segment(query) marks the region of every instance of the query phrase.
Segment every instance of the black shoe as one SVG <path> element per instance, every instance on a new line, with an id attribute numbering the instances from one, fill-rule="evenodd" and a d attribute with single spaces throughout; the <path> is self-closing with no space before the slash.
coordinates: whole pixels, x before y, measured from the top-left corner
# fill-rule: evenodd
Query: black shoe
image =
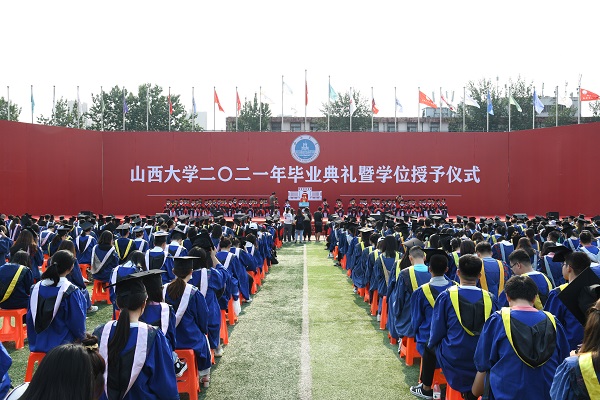
<path id="1" fill-rule="evenodd" d="M 421 399 L 430 400 L 434 399 L 433 398 L 433 389 L 427 390 L 423 389 L 423 384 L 421 383 L 416 386 L 411 386 L 410 389 L 411 394 Z"/>
<path id="2" fill-rule="evenodd" d="M 187 369 L 187 363 L 178 358 L 175 362 L 174 365 L 176 377 L 181 377 Z"/>

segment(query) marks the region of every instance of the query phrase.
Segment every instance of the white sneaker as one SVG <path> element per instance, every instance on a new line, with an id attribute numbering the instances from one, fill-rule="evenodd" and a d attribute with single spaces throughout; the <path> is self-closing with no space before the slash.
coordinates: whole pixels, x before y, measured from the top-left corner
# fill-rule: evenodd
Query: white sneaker
<path id="1" fill-rule="evenodd" d="M 98 306 L 93 305 L 86 311 L 89 313 L 93 313 L 98 311 Z"/>
<path id="2" fill-rule="evenodd" d="M 214 351 L 214 356 L 217 357 L 222 357 L 223 355 L 223 348 L 220 344 Z"/>
<path id="3" fill-rule="evenodd" d="M 379 314 L 377 314 L 377 320 L 379 323 L 381 319 L 381 315 Z"/>

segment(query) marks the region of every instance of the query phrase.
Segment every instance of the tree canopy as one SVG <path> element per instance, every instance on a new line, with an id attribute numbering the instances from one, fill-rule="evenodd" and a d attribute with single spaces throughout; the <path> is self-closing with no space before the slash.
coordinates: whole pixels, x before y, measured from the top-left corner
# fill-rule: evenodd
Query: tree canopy
<path id="1" fill-rule="evenodd" d="M 322 131 L 327 129 L 327 116 L 329 113 L 329 127 L 331 131 L 350 131 L 350 92 L 338 93 L 337 97 L 334 101 L 323 103 L 320 111 L 325 118 L 319 127 Z M 352 97 L 356 108 L 352 116 L 352 131 L 367 131 L 371 129 L 371 108 L 369 104 L 369 100 L 361 95 L 359 91 L 352 91 Z"/>
<path id="2" fill-rule="evenodd" d="M 0 97 L 0 120 L 5 120 L 18 121 L 18 119 L 22 110 L 18 105 L 11 101 L 10 106 L 10 118 L 8 118 L 8 101 L 4 97 Z"/>

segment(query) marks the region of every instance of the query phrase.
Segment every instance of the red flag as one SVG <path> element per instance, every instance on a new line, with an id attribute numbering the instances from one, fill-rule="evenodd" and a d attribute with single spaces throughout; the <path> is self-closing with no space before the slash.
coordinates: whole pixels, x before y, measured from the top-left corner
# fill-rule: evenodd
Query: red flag
<path id="1" fill-rule="evenodd" d="M 372 110 L 373 114 L 378 114 L 379 111 L 377 107 L 376 108 L 376 104 L 374 98 L 372 100 Z"/>
<path id="2" fill-rule="evenodd" d="M 309 104 L 308 103 L 308 90 L 307 83 L 305 80 L 305 105 Z"/>
<path id="3" fill-rule="evenodd" d="M 433 108 L 437 108 L 437 106 L 427 95 L 420 91 L 419 92 L 419 103 L 426 105 Z"/>
<path id="4" fill-rule="evenodd" d="M 587 90 L 583 89 L 581 89 L 580 93 L 581 101 L 590 101 L 599 100 L 600 98 L 600 96 L 597 94 Z"/>
<path id="5" fill-rule="evenodd" d="M 216 103 L 219 109 L 219 111 L 224 112 L 224 110 L 221 105 L 215 88 L 214 93 L 214 103 Z"/>
<path id="6" fill-rule="evenodd" d="M 238 92 L 237 91 L 236 89 L 236 103 L 237 111 L 239 112 L 241 109 L 241 103 Z"/>
<path id="7" fill-rule="evenodd" d="M 170 96 L 170 93 L 168 97 L 169 110 L 169 114 L 172 115 L 173 113 L 173 108 Z"/>

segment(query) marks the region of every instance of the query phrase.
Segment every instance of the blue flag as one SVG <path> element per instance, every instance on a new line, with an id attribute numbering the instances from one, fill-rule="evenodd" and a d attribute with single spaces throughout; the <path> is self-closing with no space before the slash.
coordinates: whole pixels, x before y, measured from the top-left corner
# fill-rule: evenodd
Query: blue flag
<path id="1" fill-rule="evenodd" d="M 123 112 L 125 115 L 129 111 L 127 103 L 126 104 L 125 90 L 123 90 Z"/>
<path id="2" fill-rule="evenodd" d="M 488 89 L 487 96 L 487 113 L 491 115 L 494 115 L 493 105 L 491 99 L 490 93 Z"/>
<path id="3" fill-rule="evenodd" d="M 338 97 L 337 93 L 335 91 L 332 87 L 333 86 L 329 85 L 329 96 L 330 100 L 336 101 Z"/>
<path id="4" fill-rule="evenodd" d="M 534 88 L 533 98 L 533 102 L 535 110 L 539 115 L 544 109 L 544 106 L 540 99 L 538 97 L 535 89 Z"/>

